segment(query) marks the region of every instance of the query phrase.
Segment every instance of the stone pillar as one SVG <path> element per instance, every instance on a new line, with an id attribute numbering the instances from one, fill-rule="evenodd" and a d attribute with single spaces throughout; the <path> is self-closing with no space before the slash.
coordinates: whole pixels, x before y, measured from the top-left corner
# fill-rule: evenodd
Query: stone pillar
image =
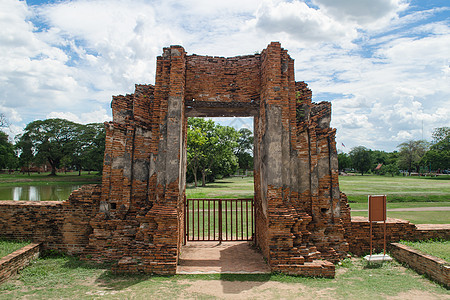
<path id="1" fill-rule="evenodd" d="M 156 270 L 160 273 L 174 274 L 176 270 L 180 240 L 179 230 L 183 229 L 182 225 L 184 220 L 177 208 L 182 206 L 184 198 L 184 174 L 185 170 L 183 145 L 184 141 L 184 101 L 185 79 L 185 50 L 180 46 L 173 46 L 164 49 L 163 57 L 157 61 L 162 72 L 156 83 L 155 92 L 155 100 L 161 102 L 161 113 L 160 136 L 156 166 L 157 197 L 156 202 L 148 214 L 156 221 L 157 226 L 153 236 L 153 242 L 157 255 L 158 265 Z"/>
<path id="2" fill-rule="evenodd" d="M 292 253 L 294 236 L 290 229 L 299 221 L 293 214 L 292 208 L 286 205 L 290 197 L 288 188 L 291 179 L 290 168 L 290 139 L 289 102 L 290 94 L 289 85 L 292 73 L 289 77 L 289 66 L 293 66 L 288 55 L 281 47 L 279 43 L 271 43 L 262 53 L 261 80 L 261 93 L 260 124 L 260 149 L 259 154 L 261 158 L 260 166 L 261 170 L 262 204 L 263 211 L 267 218 L 266 242 L 263 251 L 267 257 L 273 271 L 281 270 L 282 266 L 294 263 L 299 264 L 303 263 L 303 258 Z"/>

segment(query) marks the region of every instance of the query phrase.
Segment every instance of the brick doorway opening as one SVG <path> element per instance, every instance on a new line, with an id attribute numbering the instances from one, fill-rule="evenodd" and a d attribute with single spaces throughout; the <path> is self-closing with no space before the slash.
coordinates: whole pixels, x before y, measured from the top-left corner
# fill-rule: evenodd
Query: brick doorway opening
<path id="1" fill-rule="evenodd" d="M 255 212 L 255 192 L 256 185 L 253 179 L 251 196 L 246 190 L 244 197 L 236 198 L 236 196 L 241 196 L 238 191 L 240 187 L 227 184 L 228 193 L 234 194 L 235 198 L 229 198 L 229 195 L 222 195 L 228 198 L 193 198 L 185 197 L 184 206 L 183 243 L 180 249 L 178 262 L 177 273 L 201 273 L 205 272 L 222 273 L 268 273 L 271 269 L 264 260 L 262 255 L 256 247 L 255 232 L 256 227 Z M 254 115 L 258 110 L 253 107 L 249 108 L 244 106 L 237 109 L 229 109 L 225 106 L 221 107 L 204 107 L 194 99 L 193 101 L 186 101 L 185 113 L 186 119 L 190 117 L 200 117 L 209 118 L 223 126 L 234 127 L 237 131 L 241 128 L 254 127 Z M 238 172 L 239 176 L 233 172 L 229 177 L 234 184 L 234 177 L 253 177 L 255 163 L 254 150 L 255 146 L 253 141 L 249 153 L 252 158 L 251 169 Z M 216 197 L 221 191 L 220 187 L 212 197 Z M 213 186 L 215 182 L 209 182 L 206 187 Z M 187 178 L 188 164 L 186 163 L 186 173 L 185 178 Z M 187 144 L 187 128 L 185 138 Z M 187 145 L 183 150 L 187 152 Z M 200 179 L 197 185 L 200 186 Z M 200 174 L 196 174 L 198 179 Z"/>

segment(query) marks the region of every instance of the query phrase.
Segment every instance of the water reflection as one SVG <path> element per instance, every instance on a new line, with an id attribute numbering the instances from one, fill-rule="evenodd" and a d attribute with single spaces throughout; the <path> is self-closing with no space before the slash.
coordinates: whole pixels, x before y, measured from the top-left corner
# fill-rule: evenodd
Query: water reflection
<path id="1" fill-rule="evenodd" d="M 68 199 L 68 198 L 72 191 L 81 187 L 81 185 L 43 185 L 41 186 L 26 186 L 4 187 L 0 187 L 0 200 L 13 200 L 18 201 L 22 200 L 29 201 L 62 201 Z"/>

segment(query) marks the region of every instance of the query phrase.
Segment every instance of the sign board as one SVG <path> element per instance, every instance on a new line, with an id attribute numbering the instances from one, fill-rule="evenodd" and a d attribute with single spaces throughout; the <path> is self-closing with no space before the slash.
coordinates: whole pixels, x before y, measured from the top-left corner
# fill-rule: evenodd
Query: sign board
<path id="1" fill-rule="evenodd" d="M 386 221 L 386 195 L 370 195 L 368 196 L 369 218 L 369 222 L 378 221 Z"/>

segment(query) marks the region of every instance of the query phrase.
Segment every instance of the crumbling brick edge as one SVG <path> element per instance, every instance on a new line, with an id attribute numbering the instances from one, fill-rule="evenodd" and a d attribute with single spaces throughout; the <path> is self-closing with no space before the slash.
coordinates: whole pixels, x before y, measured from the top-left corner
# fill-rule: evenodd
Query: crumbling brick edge
<path id="1" fill-rule="evenodd" d="M 400 243 L 390 243 L 390 254 L 397 260 L 402 263 L 406 264 L 420 274 L 425 274 L 431 279 L 440 283 L 444 285 L 447 289 L 450 288 L 450 264 L 444 260 L 439 258 L 422 252 Z"/>
<path id="2" fill-rule="evenodd" d="M 0 284 L 4 282 L 10 278 L 14 276 L 21 270 L 30 264 L 31 261 L 38 258 L 41 250 L 42 243 L 32 243 L 28 245 L 11 253 L 0 259 Z"/>

